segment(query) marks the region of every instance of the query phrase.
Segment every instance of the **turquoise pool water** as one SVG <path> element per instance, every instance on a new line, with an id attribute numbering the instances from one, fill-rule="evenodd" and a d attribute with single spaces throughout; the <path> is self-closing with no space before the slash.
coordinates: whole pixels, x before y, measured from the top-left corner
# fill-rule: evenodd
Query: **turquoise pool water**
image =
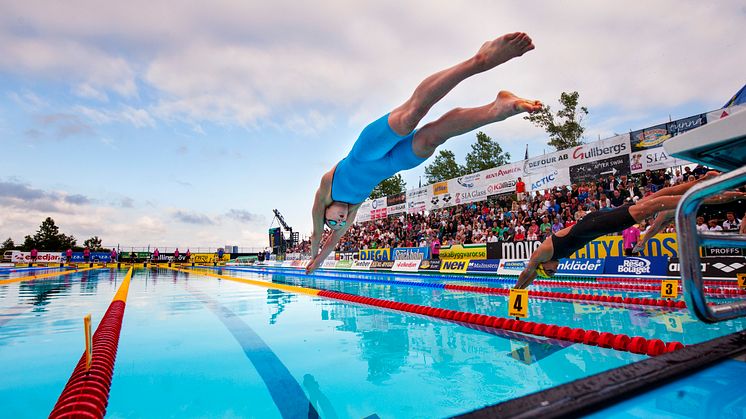
<path id="1" fill-rule="evenodd" d="M 184 273 L 161 269 L 137 269 L 132 277 L 108 406 L 107 417 L 262 417 L 302 416 L 341 417 L 445 417 L 497 403 L 640 360 L 646 356 L 510 333 L 481 331 L 456 323 L 310 296 L 289 293 L 201 275 L 199 271 Z M 92 312 L 95 327 L 124 277 L 125 270 L 95 270 L 41 280 L 0 285 L 0 399 L 5 417 L 38 417 L 48 415 L 83 351 L 82 316 Z M 530 306 L 530 320 L 694 343 L 744 328 L 742 320 L 709 326 L 694 321 L 683 311 L 658 309 L 634 310 L 536 299 Z M 382 285 L 354 281 L 363 274 L 344 274 L 346 280 L 295 277 L 280 273 L 266 274 L 224 269 L 224 275 L 301 285 L 471 312 L 506 316 L 506 299 L 502 296 L 393 285 Z M 669 330 L 670 318 L 676 319 L 683 332 Z"/>

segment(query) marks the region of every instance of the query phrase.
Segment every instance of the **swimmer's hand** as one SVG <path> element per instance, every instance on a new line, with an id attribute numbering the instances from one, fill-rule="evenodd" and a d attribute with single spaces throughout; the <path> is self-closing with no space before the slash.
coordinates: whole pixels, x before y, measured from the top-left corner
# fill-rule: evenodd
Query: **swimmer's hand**
<path id="1" fill-rule="evenodd" d="M 319 266 L 319 262 L 318 258 L 314 258 L 307 266 L 305 271 L 306 275 L 309 275 L 315 271 Z"/>
<path id="2" fill-rule="evenodd" d="M 516 284 L 515 288 L 524 289 L 528 287 L 533 281 L 536 278 L 537 274 L 536 270 L 527 268 L 522 271 Z"/>
<path id="3" fill-rule="evenodd" d="M 633 247 L 632 252 L 633 254 L 637 254 L 642 252 L 644 246 L 644 242 L 639 242 L 641 243 L 638 243 Z"/>

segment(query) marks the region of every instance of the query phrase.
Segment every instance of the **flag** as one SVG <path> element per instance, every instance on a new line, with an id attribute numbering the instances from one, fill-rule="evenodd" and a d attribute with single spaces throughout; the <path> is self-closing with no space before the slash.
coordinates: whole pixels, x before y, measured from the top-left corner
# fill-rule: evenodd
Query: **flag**
<path id="1" fill-rule="evenodd" d="M 528 145 L 527 143 L 525 153 L 524 160 L 528 160 L 529 156 L 528 151 Z"/>

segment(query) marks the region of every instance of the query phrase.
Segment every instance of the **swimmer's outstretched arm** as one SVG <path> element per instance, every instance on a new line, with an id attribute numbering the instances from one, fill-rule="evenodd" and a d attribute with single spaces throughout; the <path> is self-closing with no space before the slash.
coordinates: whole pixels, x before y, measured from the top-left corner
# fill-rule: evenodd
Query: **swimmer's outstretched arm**
<path id="1" fill-rule="evenodd" d="M 351 206 L 348 215 L 349 223 L 338 230 L 334 230 L 327 238 L 318 254 L 312 252 L 312 259 L 306 268 L 306 274 L 309 274 L 318 269 L 326 258 L 334 249 L 336 245 L 348 230 L 355 218 L 360 205 L 359 203 L 358 205 Z M 323 214 L 322 216 L 322 221 L 321 232 L 316 246 L 319 247 L 320 238 L 323 234 Z"/>
<path id="2" fill-rule="evenodd" d="M 528 287 L 537 276 L 537 268 L 541 263 L 549 261 L 551 259 L 553 252 L 551 237 L 549 237 L 533 252 L 523 271 L 521 273 L 515 287 L 521 289 Z"/>
<path id="3" fill-rule="evenodd" d="M 650 239 L 656 235 L 667 225 L 674 219 L 675 215 L 675 210 L 666 210 L 658 213 L 650 227 L 650 229 L 644 234 L 642 239 L 635 245 L 632 251 L 633 253 L 637 253 L 641 252 L 645 245 Z"/>

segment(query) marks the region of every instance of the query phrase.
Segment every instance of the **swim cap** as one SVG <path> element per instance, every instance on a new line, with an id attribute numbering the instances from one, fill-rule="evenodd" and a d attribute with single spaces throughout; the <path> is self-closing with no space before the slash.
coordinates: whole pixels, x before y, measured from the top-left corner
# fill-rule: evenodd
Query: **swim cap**
<path id="1" fill-rule="evenodd" d="M 537 275 L 543 278 L 550 278 L 550 277 L 545 271 L 542 264 L 539 264 L 536 269 Z"/>

